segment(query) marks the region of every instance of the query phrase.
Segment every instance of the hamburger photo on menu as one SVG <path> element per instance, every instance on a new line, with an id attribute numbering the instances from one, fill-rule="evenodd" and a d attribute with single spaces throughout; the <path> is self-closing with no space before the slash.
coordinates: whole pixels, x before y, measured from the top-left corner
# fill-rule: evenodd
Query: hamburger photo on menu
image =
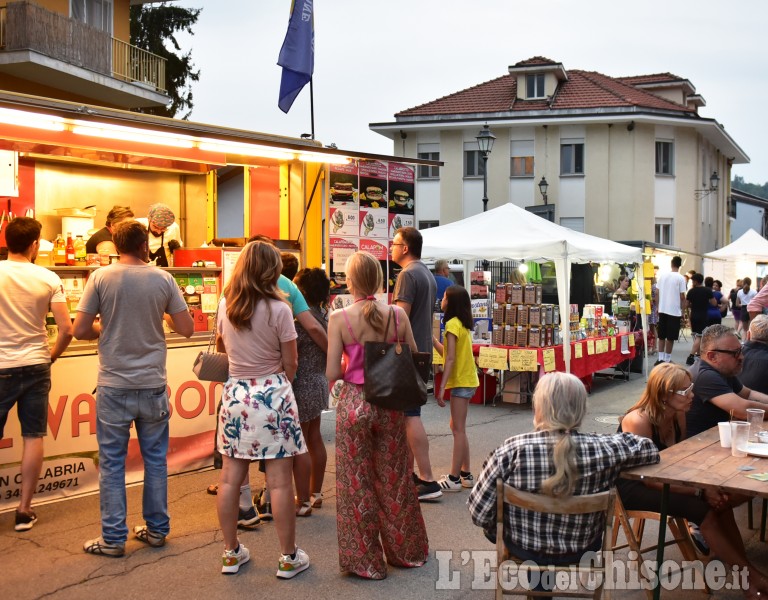
<path id="1" fill-rule="evenodd" d="M 384 201 L 384 191 L 381 187 L 374 185 L 365 186 L 363 193 L 360 194 L 360 200 L 368 205 L 372 208 L 386 208 L 386 204 Z"/>
<path id="2" fill-rule="evenodd" d="M 334 183 L 330 189 L 331 197 L 334 202 L 345 202 L 354 200 L 355 191 L 351 182 L 346 182 L 338 181 Z"/>

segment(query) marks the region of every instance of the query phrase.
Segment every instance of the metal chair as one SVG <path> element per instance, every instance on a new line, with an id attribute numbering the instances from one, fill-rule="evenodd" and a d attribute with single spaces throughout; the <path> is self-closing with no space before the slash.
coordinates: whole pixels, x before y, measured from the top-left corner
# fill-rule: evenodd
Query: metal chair
<path id="1" fill-rule="evenodd" d="M 504 595 L 524 595 L 528 597 L 580 597 L 598 599 L 603 597 L 610 598 L 610 589 L 604 589 L 606 578 L 609 574 L 606 566 L 605 553 L 610 551 L 614 518 L 614 500 L 617 496 L 614 489 L 596 494 L 571 496 L 563 498 L 553 497 L 521 491 L 504 483 L 502 479 L 497 478 L 497 499 L 496 542 L 498 566 L 496 581 L 496 600 L 502 600 Z M 504 504 L 509 504 L 535 512 L 564 515 L 594 513 L 601 512 L 605 513 L 605 528 L 601 550 L 598 554 L 599 560 L 589 564 L 549 565 L 535 565 L 511 555 L 504 544 Z M 580 581 L 576 589 L 544 591 L 520 590 L 517 585 L 510 590 L 504 589 L 502 583 L 505 561 L 511 561 L 517 564 L 518 573 L 534 571 L 542 572 L 554 571 L 555 581 L 558 573 L 565 573 L 569 582 L 573 582 L 573 575 L 578 574 Z M 587 577 L 589 584 L 594 584 L 592 588 L 584 583 Z"/>

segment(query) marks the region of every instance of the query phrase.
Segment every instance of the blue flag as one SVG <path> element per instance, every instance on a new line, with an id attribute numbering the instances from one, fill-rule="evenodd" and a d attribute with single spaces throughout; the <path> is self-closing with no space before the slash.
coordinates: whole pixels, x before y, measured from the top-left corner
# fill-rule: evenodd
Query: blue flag
<path id="1" fill-rule="evenodd" d="M 287 33 L 279 56 L 277 64 L 283 68 L 278 105 L 283 112 L 288 113 L 294 101 L 305 85 L 309 82 L 314 70 L 314 39 L 313 16 L 313 0 L 293 0 Z"/>

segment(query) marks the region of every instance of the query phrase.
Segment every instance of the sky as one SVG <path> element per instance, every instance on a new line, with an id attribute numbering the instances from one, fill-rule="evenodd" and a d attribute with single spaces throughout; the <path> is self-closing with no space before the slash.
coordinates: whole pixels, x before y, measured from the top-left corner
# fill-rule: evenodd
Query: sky
<path id="1" fill-rule="evenodd" d="M 668 72 L 689 80 L 708 104 L 699 111 L 700 116 L 716 119 L 750 158 L 750 164 L 734 166 L 733 173 L 759 185 L 768 181 L 768 129 L 765 105 L 768 94 L 767 0 L 744 0 L 728 3 L 717 0 L 645 0 L 639 3 L 610 0 L 393 0 L 315 0 L 315 70 L 314 75 L 315 139 L 359 152 L 394 154 L 392 141 L 369 130 L 369 123 L 394 121 L 394 113 L 506 74 L 509 65 L 537 55 L 562 63 L 565 69 L 593 70 L 613 77 Z M 288 23 L 291 0 L 180 0 L 174 5 L 203 9 L 192 36 L 178 36 L 184 50 L 191 49 L 195 66 L 201 70 L 200 82 L 193 84 L 193 121 L 295 137 L 311 131 L 309 86 L 300 94 L 287 116 L 277 108 L 281 69 L 276 63 Z"/>

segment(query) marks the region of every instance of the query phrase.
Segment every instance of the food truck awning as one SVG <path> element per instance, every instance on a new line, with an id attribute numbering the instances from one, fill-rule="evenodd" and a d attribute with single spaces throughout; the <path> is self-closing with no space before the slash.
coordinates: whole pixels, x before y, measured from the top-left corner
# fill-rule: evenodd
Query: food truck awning
<path id="1" fill-rule="evenodd" d="M 326 147 L 320 141 L 287 137 L 90 105 L 8 92 L 0 92 L 0 148 L 55 159 L 121 164 L 127 168 L 158 169 L 202 173 L 230 163 L 248 166 L 270 165 L 295 160 L 322 163 L 346 162 L 351 159 L 393 161 L 412 164 L 442 166 L 443 162 L 404 157 L 384 155 Z"/>

